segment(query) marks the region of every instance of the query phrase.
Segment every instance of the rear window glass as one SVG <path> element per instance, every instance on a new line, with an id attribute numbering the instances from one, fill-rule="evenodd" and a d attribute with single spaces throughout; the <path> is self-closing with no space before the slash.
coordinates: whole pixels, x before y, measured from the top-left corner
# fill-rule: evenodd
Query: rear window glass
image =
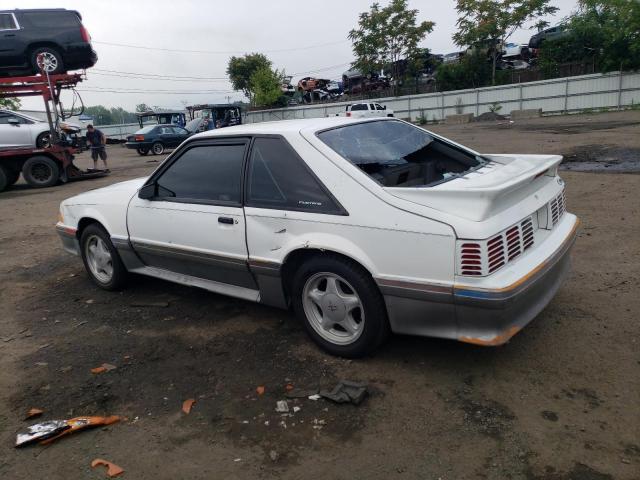
<path id="1" fill-rule="evenodd" d="M 45 28 L 54 28 L 80 26 L 80 21 L 75 13 L 68 11 L 62 11 L 60 12 L 38 12 L 22 13 L 23 17 L 34 27 Z"/>
<path id="2" fill-rule="evenodd" d="M 14 20 L 13 15 L 9 14 L 0 14 L 0 30 L 5 30 L 16 29 L 16 24 Z"/>
<path id="3" fill-rule="evenodd" d="M 485 163 L 481 157 L 434 137 L 424 130 L 400 121 L 375 121 L 340 127 L 318 133 L 318 137 L 337 153 L 366 173 L 383 186 L 392 187 L 409 187 L 430 186 L 463 174 Z"/>
<path id="4" fill-rule="evenodd" d="M 139 134 L 146 134 L 152 132 L 156 127 L 156 125 L 151 125 L 153 126 L 148 126 L 141 129 L 134 133 Z"/>

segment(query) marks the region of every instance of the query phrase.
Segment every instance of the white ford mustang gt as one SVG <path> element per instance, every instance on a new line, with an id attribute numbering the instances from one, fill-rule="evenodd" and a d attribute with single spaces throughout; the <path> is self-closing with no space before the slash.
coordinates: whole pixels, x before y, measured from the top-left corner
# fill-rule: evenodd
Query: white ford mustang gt
<path id="1" fill-rule="evenodd" d="M 92 280 L 107 291 L 122 288 L 130 271 L 282 308 L 292 307 L 314 341 L 330 353 L 354 358 L 375 350 L 390 332 L 455 339 L 481 345 L 502 345 L 527 324 L 549 303 L 567 274 L 579 219 L 565 211 L 564 185 L 557 172 L 560 155 L 483 155 L 398 119 L 357 120 L 335 117 L 242 125 L 199 134 L 185 141 L 150 177 L 128 181 L 75 196 L 62 202 L 57 228 L 66 251 L 80 255 Z"/>

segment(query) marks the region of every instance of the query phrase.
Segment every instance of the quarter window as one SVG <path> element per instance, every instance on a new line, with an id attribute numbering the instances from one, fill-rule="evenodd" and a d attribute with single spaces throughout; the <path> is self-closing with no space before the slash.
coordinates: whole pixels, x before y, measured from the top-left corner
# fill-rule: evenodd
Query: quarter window
<path id="1" fill-rule="evenodd" d="M 252 207 L 312 212 L 328 214 L 342 214 L 342 210 L 325 190 L 308 168 L 287 143 L 282 138 L 257 138 L 254 142 L 250 161 L 247 200 L 247 205 Z"/>
<path id="2" fill-rule="evenodd" d="M 157 181 L 158 189 L 157 196 L 167 200 L 194 201 L 195 204 L 200 201 L 234 205 L 241 205 L 241 189 L 242 167 L 245 148 L 245 144 L 219 145 L 197 146 L 189 149 L 185 152 L 163 172 Z"/>
<path id="3" fill-rule="evenodd" d="M 14 18 L 12 14 L 0 14 L 0 30 L 13 30 L 17 29 L 16 23 Z"/>

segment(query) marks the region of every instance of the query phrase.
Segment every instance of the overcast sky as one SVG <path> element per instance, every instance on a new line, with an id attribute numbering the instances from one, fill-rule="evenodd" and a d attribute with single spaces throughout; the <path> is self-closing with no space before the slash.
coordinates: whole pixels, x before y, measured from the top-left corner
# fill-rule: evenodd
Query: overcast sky
<path id="1" fill-rule="evenodd" d="M 228 56 L 252 52 L 264 52 L 273 62 L 274 66 L 298 77 L 311 76 L 339 79 L 353 58 L 347 34 L 357 23 L 358 14 L 368 9 L 373 0 L 326 0 L 314 3 L 286 0 L 137 0 L 133 1 L 63 0 L 2 0 L 2 8 L 41 8 L 62 7 L 79 11 L 92 37 L 99 59 L 95 67 L 88 70 L 88 79 L 79 86 L 86 105 L 121 106 L 132 111 L 138 102 L 161 107 L 174 108 L 193 103 L 217 103 L 242 99 L 241 93 L 231 91 L 231 85 L 224 79 Z M 457 18 L 454 0 L 410 0 L 410 7 L 419 9 L 419 19 L 435 21 L 436 26 L 422 44 L 435 53 L 447 53 L 458 50 L 451 39 Z M 552 4 L 560 8 L 555 18 L 547 19 L 552 23 L 566 16 L 575 8 L 576 0 L 552 0 Z M 527 43 L 532 30 L 521 30 L 514 34 L 510 41 Z M 42 109 L 41 100 L 34 98 L 23 99 L 23 109 Z M 183 51 L 179 52 L 131 47 L 136 46 Z M 148 78 L 131 78 L 132 74 L 145 74 Z M 153 76 L 173 76 L 173 79 L 158 79 Z M 389 0 L 380 0 L 385 6 Z"/>

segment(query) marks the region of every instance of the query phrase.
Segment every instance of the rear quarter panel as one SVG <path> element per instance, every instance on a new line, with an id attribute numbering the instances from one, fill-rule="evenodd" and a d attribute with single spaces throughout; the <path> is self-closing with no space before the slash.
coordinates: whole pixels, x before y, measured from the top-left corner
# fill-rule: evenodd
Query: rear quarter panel
<path id="1" fill-rule="evenodd" d="M 311 248 L 333 251 L 344 254 L 360 263 L 376 278 L 395 279 L 420 282 L 452 283 L 454 272 L 455 236 L 452 228 L 443 223 L 431 220 L 400 209 L 385 202 L 365 189 L 325 157 L 300 135 L 287 135 L 289 142 L 349 214 L 347 216 L 265 209 L 249 207 L 245 208 L 247 224 L 247 242 L 251 260 L 283 263 L 291 252 L 298 249 Z"/>

